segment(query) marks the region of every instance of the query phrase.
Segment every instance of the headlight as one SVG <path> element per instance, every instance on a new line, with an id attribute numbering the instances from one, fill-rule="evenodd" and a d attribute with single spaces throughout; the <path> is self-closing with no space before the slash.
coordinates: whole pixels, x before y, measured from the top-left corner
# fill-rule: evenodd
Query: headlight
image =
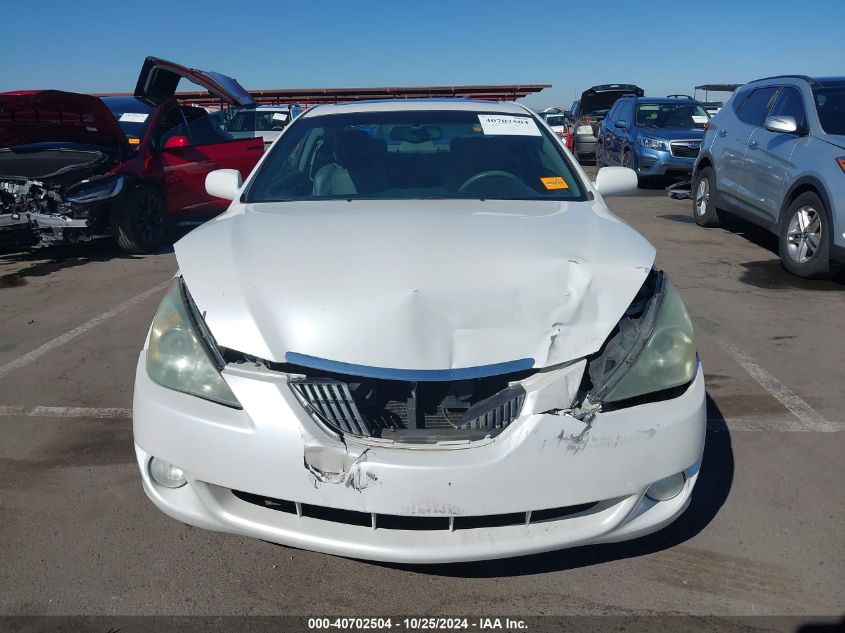
<path id="1" fill-rule="evenodd" d="M 690 382 L 695 375 L 697 366 L 696 348 L 691 321 L 679 294 L 663 272 L 653 272 L 629 310 L 634 314 L 624 316 L 619 325 L 619 331 L 607 344 L 601 355 L 590 362 L 589 374 L 594 386 L 588 397 L 591 403 L 619 401 L 684 385 Z M 637 301 L 645 303 L 641 309 L 637 307 Z"/>
<path id="2" fill-rule="evenodd" d="M 240 404 L 222 377 L 198 330 L 186 301 L 187 297 L 181 278 L 177 278 L 169 287 L 154 317 L 146 357 L 146 366 L 149 377 L 161 386 L 229 406 L 240 408 Z"/>
<path id="3" fill-rule="evenodd" d="M 576 134 L 593 134 L 593 128 L 589 125 L 578 125 L 576 128 Z"/>
<path id="4" fill-rule="evenodd" d="M 657 150 L 666 150 L 666 146 L 664 142 L 657 139 L 653 139 L 645 137 L 640 137 L 640 144 L 644 147 Z"/>
<path id="5" fill-rule="evenodd" d="M 125 177 L 122 174 L 117 176 L 110 177 L 84 182 L 79 184 L 71 188 L 67 193 L 65 197 L 66 200 L 73 203 L 90 203 L 106 201 L 119 195 L 123 189 Z"/>

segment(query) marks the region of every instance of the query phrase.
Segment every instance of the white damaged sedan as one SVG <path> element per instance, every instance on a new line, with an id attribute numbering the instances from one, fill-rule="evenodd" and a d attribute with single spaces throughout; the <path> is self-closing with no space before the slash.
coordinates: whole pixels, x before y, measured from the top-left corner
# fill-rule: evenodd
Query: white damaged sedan
<path id="1" fill-rule="evenodd" d="M 137 367 L 134 398 L 134 439 L 144 490 L 161 511 L 189 524 L 343 556 L 384 561 L 427 563 L 489 559 L 634 538 L 661 529 L 685 511 L 699 471 L 705 439 L 705 388 L 689 315 L 667 275 L 654 268 L 655 249 L 608 210 L 602 198 L 635 188 L 636 176 L 627 168 L 604 168 L 592 184 L 547 126 L 522 105 L 448 100 L 400 100 L 314 107 L 290 124 L 243 185 L 236 171 L 215 171 L 205 180 L 209 193 L 234 200 L 227 212 L 184 237 L 175 248 L 180 269 L 156 313 Z"/>

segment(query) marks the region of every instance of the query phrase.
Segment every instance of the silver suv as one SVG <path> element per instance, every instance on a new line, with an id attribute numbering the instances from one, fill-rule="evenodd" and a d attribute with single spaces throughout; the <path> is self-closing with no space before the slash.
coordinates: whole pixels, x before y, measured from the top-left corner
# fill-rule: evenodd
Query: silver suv
<path id="1" fill-rule="evenodd" d="M 694 218 L 700 226 L 718 226 L 726 211 L 763 226 L 779 236 L 780 254 L 784 267 L 792 273 L 804 277 L 822 277 L 832 273 L 836 263 L 845 263 L 845 78 L 817 79 L 801 76 L 782 76 L 754 81 L 739 88 L 720 111 L 710 120 L 693 174 Z"/>

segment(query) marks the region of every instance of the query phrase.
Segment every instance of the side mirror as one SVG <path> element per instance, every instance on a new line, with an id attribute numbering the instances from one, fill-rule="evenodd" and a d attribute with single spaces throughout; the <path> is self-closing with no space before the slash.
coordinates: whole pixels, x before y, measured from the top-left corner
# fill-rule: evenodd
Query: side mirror
<path id="1" fill-rule="evenodd" d="M 168 138 L 163 145 L 164 150 L 181 148 L 190 146 L 190 141 L 188 137 L 181 135 L 176 135 Z"/>
<path id="2" fill-rule="evenodd" d="M 633 192 L 637 189 L 638 183 L 638 179 L 636 174 L 631 168 L 613 166 L 599 169 L 595 181 L 593 185 L 598 192 L 603 197 L 608 197 L 625 195 Z"/>
<path id="3" fill-rule="evenodd" d="M 622 120 L 620 120 L 615 122 L 615 127 L 618 128 L 623 129 L 627 129 L 628 125 L 626 121 Z"/>
<path id="4" fill-rule="evenodd" d="M 233 201 L 237 196 L 242 184 L 242 178 L 240 172 L 234 169 L 220 169 L 208 173 L 205 180 L 205 187 L 208 194 L 215 197 Z"/>
<path id="5" fill-rule="evenodd" d="M 798 132 L 798 127 L 795 118 L 791 116 L 771 116 L 766 118 L 764 125 L 765 129 L 777 133 L 781 133 L 794 134 Z"/>

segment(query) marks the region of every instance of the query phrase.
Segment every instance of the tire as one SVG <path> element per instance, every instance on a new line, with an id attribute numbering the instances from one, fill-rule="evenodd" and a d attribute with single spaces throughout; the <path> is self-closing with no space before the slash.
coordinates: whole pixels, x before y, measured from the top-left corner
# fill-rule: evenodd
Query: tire
<path id="1" fill-rule="evenodd" d="M 601 145 L 597 143 L 595 153 L 595 166 L 597 170 L 605 166 L 603 162 L 600 158 L 600 151 Z"/>
<path id="2" fill-rule="evenodd" d="M 692 189 L 693 215 L 696 223 L 703 227 L 717 227 L 721 225 L 722 219 L 716 205 L 715 173 L 711 167 L 707 166 L 699 170 L 692 183 Z"/>
<path id="3" fill-rule="evenodd" d="M 163 197 L 153 186 L 143 185 L 130 191 L 123 200 L 112 205 L 111 214 L 111 224 L 112 232 L 119 246 L 126 252 L 146 254 L 155 252 L 164 240 L 167 230 L 167 221 Z"/>
<path id="4" fill-rule="evenodd" d="M 830 261 L 831 225 L 827 211 L 821 198 L 815 192 L 805 192 L 798 196 L 790 205 L 780 219 L 779 226 L 779 249 L 783 267 L 789 272 L 800 277 L 809 278 L 829 277 L 833 272 Z"/>

